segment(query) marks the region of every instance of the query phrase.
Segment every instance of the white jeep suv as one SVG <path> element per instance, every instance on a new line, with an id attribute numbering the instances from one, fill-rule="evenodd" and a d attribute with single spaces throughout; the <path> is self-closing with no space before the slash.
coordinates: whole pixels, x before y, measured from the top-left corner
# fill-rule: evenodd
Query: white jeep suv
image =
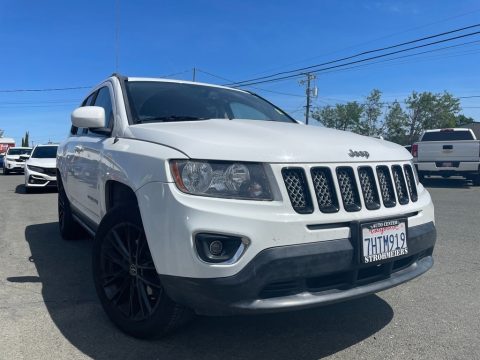
<path id="1" fill-rule="evenodd" d="M 267 101 L 250 92 L 213 85 L 149 78 L 127 78 L 114 74 L 95 88 L 72 114 L 71 136 L 59 146 L 57 155 L 59 226 L 63 238 L 75 237 L 78 223 L 95 236 L 93 255 L 93 277 L 100 301 L 112 321 L 125 332 L 137 337 L 160 336 L 186 321 L 191 313 L 214 315 L 261 313 L 307 308 L 354 298 L 386 289 L 410 280 L 426 272 L 433 264 L 432 254 L 436 238 L 433 206 L 429 193 L 418 181 L 409 152 L 393 143 L 340 131 L 303 125 Z"/>

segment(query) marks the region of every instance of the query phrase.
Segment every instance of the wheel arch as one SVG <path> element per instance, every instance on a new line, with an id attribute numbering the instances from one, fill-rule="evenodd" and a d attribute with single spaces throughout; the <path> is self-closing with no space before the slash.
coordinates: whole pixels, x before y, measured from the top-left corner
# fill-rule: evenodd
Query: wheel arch
<path id="1" fill-rule="evenodd" d="M 138 200 L 136 195 L 133 189 L 129 186 L 121 182 L 114 180 L 108 180 L 105 184 L 105 211 L 107 212 L 115 206 L 121 204 L 133 204 L 138 205 Z"/>

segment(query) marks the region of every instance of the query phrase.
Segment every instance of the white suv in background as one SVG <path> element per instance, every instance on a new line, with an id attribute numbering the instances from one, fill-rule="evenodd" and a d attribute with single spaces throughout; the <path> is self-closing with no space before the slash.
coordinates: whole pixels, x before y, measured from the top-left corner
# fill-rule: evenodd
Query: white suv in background
<path id="1" fill-rule="evenodd" d="M 386 289 L 413 279 L 432 267 L 435 240 L 434 209 L 429 193 L 417 180 L 410 153 L 400 146 L 386 141 L 330 129 L 304 125 L 295 121 L 283 111 L 257 95 L 241 90 L 206 84 L 147 78 L 130 78 L 114 75 L 98 85 L 72 114 L 71 134 L 58 148 L 57 160 L 59 193 L 58 200 L 59 225 L 62 236 L 67 239 L 75 237 L 79 224 L 95 236 L 93 251 L 93 277 L 100 301 L 111 320 L 124 331 L 136 337 L 160 336 L 182 324 L 192 312 L 209 315 L 250 314 L 302 309 L 354 298 Z"/>
<path id="2" fill-rule="evenodd" d="M 3 175 L 7 175 L 13 172 L 24 172 L 25 162 L 32 152 L 32 148 L 28 147 L 10 147 L 7 151 L 4 158 L 3 165 Z"/>
<path id="3" fill-rule="evenodd" d="M 56 174 L 56 156 L 58 145 L 48 144 L 46 145 L 39 145 L 34 148 L 30 157 L 26 162 L 25 171 L 25 188 L 27 192 L 34 188 L 57 187 Z"/>

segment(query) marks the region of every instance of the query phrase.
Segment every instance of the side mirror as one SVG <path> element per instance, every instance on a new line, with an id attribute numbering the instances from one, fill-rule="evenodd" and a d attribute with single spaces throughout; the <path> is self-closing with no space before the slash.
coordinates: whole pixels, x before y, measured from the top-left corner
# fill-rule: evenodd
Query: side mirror
<path id="1" fill-rule="evenodd" d="M 73 126 L 80 128 L 100 128 L 105 126 L 105 112 L 104 108 L 96 106 L 87 106 L 83 107 L 80 107 L 74 110 L 71 115 L 71 121 Z"/>

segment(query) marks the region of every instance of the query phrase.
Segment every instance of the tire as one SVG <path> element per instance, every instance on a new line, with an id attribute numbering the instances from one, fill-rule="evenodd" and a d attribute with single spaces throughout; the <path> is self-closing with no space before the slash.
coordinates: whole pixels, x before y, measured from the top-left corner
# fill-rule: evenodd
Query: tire
<path id="1" fill-rule="evenodd" d="M 62 184 L 59 182 L 58 191 L 58 217 L 59 227 L 61 235 L 64 240 L 73 240 L 78 238 L 82 231 L 79 224 L 73 219 L 70 203 L 64 189 Z"/>
<path id="2" fill-rule="evenodd" d="M 187 322 L 192 317 L 192 312 L 188 309 L 170 299 L 162 287 L 159 276 L 156 271 L 144 232 L 140 214 L 137 205 L 119 205 L 110 210 L 105 216 L 101 222 L 94 240 L 92 262 L 93 276 L 97 293 L 103 307 L 108 316 L 115 325 L 128 335 L 138 338 L 158 338 L 168 334 Z M 138 267 L 139 262 L 142 266 Z"/>
<path id="3" fill-rule="evenodd" d="M 9 175 L 10 171 L 8 169 L 4 168 L 3 169 L 3 175 Z"/>
<path id="4" fill-rule="evenodd" d="M 480 186 L 480 174 L 475 175 L 472 179 L 472 182 L 474 186 Z"/>
<path id="5" fill-rule="evenodd" d="M 425 174 L 422 172 L 418 172 L 418 174 L 419 182 L 423 183 L 425 179 Z"/>

